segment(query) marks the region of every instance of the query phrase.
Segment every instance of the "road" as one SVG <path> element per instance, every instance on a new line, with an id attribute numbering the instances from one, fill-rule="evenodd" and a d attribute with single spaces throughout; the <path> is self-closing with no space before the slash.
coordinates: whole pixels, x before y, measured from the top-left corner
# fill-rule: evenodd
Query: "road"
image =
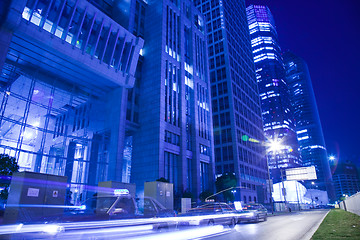
<path id="1" fill-rule="evenodd" d="M 268 217 L 268 221 L 256 223 L 244 223 L 236 225 L 234 229 L 220 225 L 197 227 L 189 227 L 159 230 L 153 230 L 154 224 L 159 225 L 166 223 L 167 227 L 172 221 L 177 222 L 179 218 L 166 218 L 144 219 L 103 221 L 66 223 L 60 224 L 35 224 L 24 225 L 20 224 L 0 226 L 0 239 L 7 234 L 11 235 L 11 239 L 48 239 L 75 240 L 92 239 L 111 240 L 115 239 L 130 240 L 188 240 L 192 239 L 221 240 L 309 240 L 312 236 L 329 210 L 312 210 L 310 211 L 294 212 L 281 215 Z"/>
<path id="2" fill-rule="evenodd" d="M 230 232 L 215 237 L 207 238 L 205 239 L 218 240 L 266 240 L 309 240 L 317 229 L 322 220 L 327 214 L 328 210 L 313 210 L 311 211 L 306 211 L 271 217 L 269 217 L 267 222 L 239 224 L 235 228 L 235 229 Z"/>

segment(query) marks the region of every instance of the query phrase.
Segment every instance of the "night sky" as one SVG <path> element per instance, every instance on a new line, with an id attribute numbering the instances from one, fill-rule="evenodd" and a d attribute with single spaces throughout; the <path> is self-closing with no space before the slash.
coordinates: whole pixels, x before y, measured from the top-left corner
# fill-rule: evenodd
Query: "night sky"
<path id="1" fill-rule="evenodd" d="M 246 0 L 247 5 L 254 4 L 268 5 L 274 17 L 282 50 L 290 50 L 305 60 L 308 64 L 324 134 L 328 154 L 332 154 L 340 158 L 340 161 L 352 161 L 360 166 L 360 38 L 360 0 L 306 0 L 302 1 L 280 0 Z"/>

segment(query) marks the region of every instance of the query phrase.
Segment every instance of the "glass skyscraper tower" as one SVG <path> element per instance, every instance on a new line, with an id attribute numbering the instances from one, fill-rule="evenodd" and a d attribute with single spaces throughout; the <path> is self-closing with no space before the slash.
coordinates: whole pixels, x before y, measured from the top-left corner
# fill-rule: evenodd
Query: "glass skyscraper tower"
<path id="1" fill-rule="evenodd" d="M 237 184 L 242 190 L 237 189 L 236 198 L 245 202 L 252 201 L 263 201 L 268 198 L 263 194 L 258 194 L 266 182 L 268 176 L 267 165 L 262 145 L 263 137 L 263 131 L 258 88 L 256 82 L 246 15 L 245 1 L 241 0 L 237 1 L 225 0 L 194 0 L 195 4 L 204 15 L 206 20 L 209 59 L 214 135 L 215 157 L 216 174 L 219 176 L 224 173 L 234 173 L 237 179 Z"/>
<path id="2" fill-rule="evenodd" d="M 283 63 L 274 20 L 270 11 L 266 6 L 250 5 L 247 9 L 247 14 L 252 48 L 256 71 L 256 75 L 260 94 L 263 123 L 267 147 L 267 155 L 271 174 L 275 183 L 281 180 L 282 173 L 281 169 L 300 166 L 301 164 L 301 159 L 299 155 L 295 127 L 289 93 L 288 86 L 285 80 L 285 75 Z"/>
<path id="3" fill-rule="evenodd" d="M 131 182 L 136 183 L 139 195 L 145 181 L 154 181 L 160 178 L 164 178 L 174 184 L 174 194 L 179 197 L 185 192 L 191 192 L 196 199 L 202 191 L 213 190 L 214 176 L 213 140 L 211 123 L 210 90 L 205 28 L 205 23 L 202 15 L 189 0 L 152 0 L 146 1 L 138 0 L 133 2 L 133 27 L 132 32 L 143 37 L 145 41 L 140 64 L 141 68 L 137 73 L 137 84 L 132 92 L 132 97 L 128 98 L 132 106 L 127 110 L 134 113 L 134 115 L 130 114 L 128 119 L 134 128 L 132 136 Z M 135 117 L 136 110 L 139 117 Z"/>
<path id="4" fill-rule="evenodd" d="M 304 60 L 291 52 L 288 51 L 283 54 L 284 64 L 286 72 L 286 81 L 289 87 L 290 93 L 290 98 L 293 106 L 296 123 L 296 129 L 302 160 L 304 166 L 315 166 L 318 179 L 315 182 L 317 187 L 323 190 L 327 190 L 330 198 L 333 198 L 333 193 L 332 180 L 322 129 L 319 116 L 308 67 Z"/>

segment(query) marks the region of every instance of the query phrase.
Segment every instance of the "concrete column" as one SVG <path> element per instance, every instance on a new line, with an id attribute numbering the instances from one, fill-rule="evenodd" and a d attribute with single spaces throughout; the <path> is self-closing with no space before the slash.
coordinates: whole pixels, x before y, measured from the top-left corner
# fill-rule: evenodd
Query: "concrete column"
<path id="1" fill-rule="evenodd" d="M 66 163 L 65 170 L 65 176 L 66 176 L 69 178 L 67 179 L 68 183 L 71 183 L 72 177 L 73 167 L 74 163 L 74 159 L 76 147 L 76 142 L 72 141 L 70 141 L 68 147 Z"/>
<path id="2" fill-rule="evenodd" d="M 98 159 L 99 147 L 101 139 L 101 135 L 99 134 L 94 134 L 92 139 L 91 146 L 90 157 L 89 164 L 88 181 L 88 185 L 94 186 L 95 184 L 96 186 L 97 175 Z"/>
<path id="3" fill-rule="evenodd" d="M 107 95 L 106 114 L 107 118 L 105 121 L 107 129 L 110 129 L 111 133 L 110 141 L 108 173 L 108 177 L 107 180 L 116 181 L 122 181 L 122 174 L 123 154 L 125 135 L 126 112 L 127 102 L 127 92 L 126 88 L 120 87 L 113 90 Z"/>

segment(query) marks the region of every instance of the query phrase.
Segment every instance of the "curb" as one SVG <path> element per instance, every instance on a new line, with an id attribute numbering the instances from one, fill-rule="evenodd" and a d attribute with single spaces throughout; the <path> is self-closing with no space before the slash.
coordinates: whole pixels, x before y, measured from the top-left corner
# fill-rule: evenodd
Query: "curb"
<path id="1" fill-rule="evenodd" d="M 299 240 L 310 240 L 321 224 L 330 211 L 329 209 L 327 212 L 319 222 L 315 225 L 300 238 Z"/>

